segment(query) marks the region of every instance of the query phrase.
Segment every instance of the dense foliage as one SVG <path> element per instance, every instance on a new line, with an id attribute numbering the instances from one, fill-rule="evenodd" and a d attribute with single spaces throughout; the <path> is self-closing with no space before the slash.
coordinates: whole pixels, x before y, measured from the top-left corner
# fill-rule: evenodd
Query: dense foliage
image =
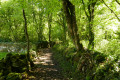
<path id="1" fill-rule="evenodd" d="M 58 59 L 58 61 L 61 65 L 62 68 L 63 66 L 63 72 L 65 76 L 69 77 L 74 80 L 119 80 L 120 78 L 120 62 L 119 58 L 120 52 L 120 25 L 120 17 L 119 19 L 120 13 L 119 15 L 120 0 L 51 0 L 53 1 L 47 0 L 0 0 L 0 42 L 12 42 L 17 43 L 24 42 L 24 43 L 28 42 L 27 47 L 28 48 L 26 52 L 29 54 L 29 52 L 33 50 L 37 51 L 37 47 L 53 47 L 53 51 L 56 53 L 55 59 Z M 71 67 L 69 67 L 63 64 L 66 64 L 70 66 Z M 3 56 L 5 57 L 4 53 L 3 51 Z M 56 44 L 54 47 L 52 45 Z M 29 55 L 28 57 L 28 62 L 29 60 Z M 31 47 L 31 46 L 35 46 L 36 47 Z M 1 55 L 0 53 L 0 57 L 1 59 Z"/>

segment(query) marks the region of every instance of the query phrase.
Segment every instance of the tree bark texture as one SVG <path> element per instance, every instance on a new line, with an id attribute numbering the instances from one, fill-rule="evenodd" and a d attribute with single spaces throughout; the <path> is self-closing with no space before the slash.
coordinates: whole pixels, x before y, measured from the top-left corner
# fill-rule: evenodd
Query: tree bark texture
<path id="1" fill-rule="evenodd" d="M 66 15 L 66 19 L 68 28 L 71 35 L 71 37 L 77 49 L 77 51 L 83 50 L 83 46 L 80 42 L 78 31 L 77 24 L 76 25 L 76 20 L 75 7 L 69 0 L 63 0 L 63 7 L 65 15 Z"/>

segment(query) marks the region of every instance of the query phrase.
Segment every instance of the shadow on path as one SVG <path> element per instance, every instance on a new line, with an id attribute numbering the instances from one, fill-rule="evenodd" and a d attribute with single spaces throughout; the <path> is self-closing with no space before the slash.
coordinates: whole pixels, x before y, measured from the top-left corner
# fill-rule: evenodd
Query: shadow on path
<path id="1" fill-rule="evenodd" d="M 56 62 L 55 64 L 55 60 L 51 57 L 53 57 L 53 54 L 50 49 L 46 48 L 47 49 L 42 49 L 40 50 L 38 56 L 39 54 L 38 59 L 36 59 L 34 63 L 35 65 L 35 67 L 32 73 L 31 74 L 33 77 L 34 75 L 34 78 L 29 80 L 66 80 L 68 79 L 64 79 L 61 73 L 61 70 L 57 64 Z"/>

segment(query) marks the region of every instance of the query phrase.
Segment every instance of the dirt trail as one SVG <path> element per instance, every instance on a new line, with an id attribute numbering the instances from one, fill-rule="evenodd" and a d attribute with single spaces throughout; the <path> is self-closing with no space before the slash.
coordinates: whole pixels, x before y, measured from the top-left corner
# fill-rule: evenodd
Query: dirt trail
<path id="1" fill-rule="evenodd" d="M 32 73 L 31 75 L 35 76 L 33 77 L 35 78 L 30 80 L 66 80 L 68 79 L 63 79 L 63 76 L 61 74 L 61 70 L 55 62 L 52 57 L 53 57 L 53 54 L 50 49 L 46 48 L 47 49 L 41 49 L 39 52 L 38 60 L 37 58 L 34 63 L 35 64 L 35 68 Z"/>

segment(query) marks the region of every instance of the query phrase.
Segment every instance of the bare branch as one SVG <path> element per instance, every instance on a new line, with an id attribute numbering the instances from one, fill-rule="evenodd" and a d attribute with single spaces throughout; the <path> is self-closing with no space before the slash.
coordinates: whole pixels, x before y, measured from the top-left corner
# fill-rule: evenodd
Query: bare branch
<path id="1" fill-rule="evenodd" d="M 120 6 L 120 2 L 118 0 L 114 0 L 119 4 Z"/>
<path id="2" fill-rule="evenodd" d="M 89 17 L 85 9 L 85 4 L 83 0 L 82 1 L 84 8 L 85 13 L 88 18 L 89 18 Z"/>
<path id="3" fill-rule="evenodd" d="M 112 13 L 113 13 L 118 20 L 119 22 L 120 20 L 120 19 L 114 11 L 103 1 L 105 0 L 102 0 L 105 5 L 111 12 Z"/>

